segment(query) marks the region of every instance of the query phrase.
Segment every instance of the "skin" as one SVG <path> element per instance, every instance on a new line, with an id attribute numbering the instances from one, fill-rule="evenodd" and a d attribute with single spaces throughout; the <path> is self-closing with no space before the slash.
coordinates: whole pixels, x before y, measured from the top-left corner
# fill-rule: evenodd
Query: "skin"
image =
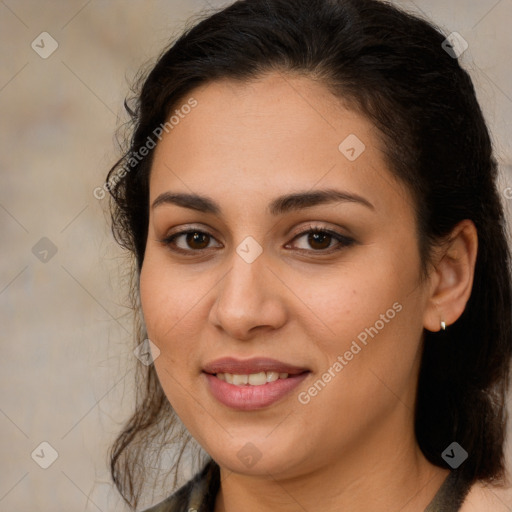
<path id="1" fill-rule="evenodd" d="M 148 335 L 161 351 L 154 364 L 167 397 L 188 430 L 221 467 L 221 486 L 214 512 L 329 510 L 423 512 L 449 472 L 429 463 L 418 448 L 413 431 L 413 415 L 423 329 L 438 331 L 442 319 L 448 327 L 461 315 L 471 291 L 477 245 L 476 228 L 467 220 L 455 227 L 451 240 L 435 250 L 428 277 L 422 280 L 413 200 L 407 189 L 390 174 L 376 129 L 365 117 L 347 108 L 319 83 L 307 78 L 273 72 L 249 82 L 217 81 L 193 90 L 198 106 L 167 134 L 156 147 L 150 181 L 150 205 L 163 192 L 197 193 L 217 201 L 223 212 L 219 216 L 167 203 L 151 208 L 146 253 L 140 277 L 141 302 Z M 242 412 L 227 408 L 212 397 L 201 371 L 205 363 L 225 355 L 244 359 L 256 356 L 270 357 L 312 370 L 300 388 L 263 410 Z M 304 406 L 296 397 L 319 379 L 365 328 L 372 326 L 397 302 L 403 307 L 325 387 Z M 372 204 L 371 208 L 357 202 L 333 202 L 273 216 L 266 206 L 279 195 L 330 188 L 359 195 Z M 307 241 L 310 225 L 332 230 L 355 241 L 342 246 L 332 237 L 327 250 Z M 160 240 L 185 228 L 212 235 L 194 243 L 182 236 L 174 242 L 189 254 L 178 254 Z M 355 161 L 349 161 L 337 147 L 350 134 L 355 134 L 367 147 Z M 247 263 L 235 250 L 247 236 L 252 236 L 264 251 L 253 263 Z M 250 468 L 236 454 L 250 441 L 261 458 Z"/>

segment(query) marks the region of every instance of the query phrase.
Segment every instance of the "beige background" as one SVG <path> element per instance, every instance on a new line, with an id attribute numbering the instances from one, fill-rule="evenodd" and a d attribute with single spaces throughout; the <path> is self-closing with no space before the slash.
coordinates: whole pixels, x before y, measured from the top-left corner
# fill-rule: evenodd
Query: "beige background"
<path id="1" fill-rule="evenodd" d="M 104 175 L 117 154 L 112 135 L 124 115 L 122 105 L 130 80 L 140 65 L 155 57 L 188 17 L 209 4 L 200 0 L 82 0 L 78 1 L 2 0 L 0 6 L 0 104 L 2 125 L 0 143 L 0 228 L 1 232 L 0 311 L 2 357 L 0 361 L 0 511 L 101 511 L 124 510 L 111 486 L 106 461 L 106 449 L 130 405 L 133 364 L 138 363 L 131 352 L 130 317 L 123 294 L 122 254 L 111 239 L 104 210 L 106 202 L 93 198 L 93 189 L 103 183 Z M 461 60 L 472 72 L 503 169 L 502 190 L 512 185 L 512 149 L 510 134 L 512 114 L 512 30 L 512 0 L 417 0 L 397 2 L 436 21 L 447 31 L 459 31 L 470 45 Z M 46 31 L 59 43 L 56 51 L 44 60 L 30 44 Z M 35 460 L 49 460 L 50 449 L 37 447 L 45 440 L 59 453 L 55 462 L 45 471 L 30 456 L 36 448 Z M 32 248 L 39 242 L 39 252 L 54 246 L 58 252 L 36 257 Z M 502 494 L 503 511 L 512 510 L 512 497 Z M 503 196 L 508 210 L 512 201 Z M 46 236 L 53 244 L 39 240 Z M 212 0 L 209 5 L 223 5 Z"/>

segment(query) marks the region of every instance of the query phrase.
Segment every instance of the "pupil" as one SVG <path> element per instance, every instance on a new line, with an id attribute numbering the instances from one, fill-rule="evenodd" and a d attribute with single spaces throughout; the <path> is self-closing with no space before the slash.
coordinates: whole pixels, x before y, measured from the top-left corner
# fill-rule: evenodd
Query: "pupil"
<path id="1" fill-rule="evenodd" d="M 330 246 L 330 236 L 329 234 L 321 233 L 312 233 L 309 235 L 309 239 L 308 241 L 312 247 L 321 249 L 324 249 Z M 314 244 L 320 244 L 320 248 L 319 246 Z"/>
<path id="2" fill-rule="evenodd" d="M 195 233 L 189 233 L 187 236 L 187 244 L 188 244 L 196 248 L 204 248 L 208 246 L 209 238 L 209 236 L 203 233 L 193 232 Z M 201 240 L 202 238 L 202 242 L 201 244 Z"/>

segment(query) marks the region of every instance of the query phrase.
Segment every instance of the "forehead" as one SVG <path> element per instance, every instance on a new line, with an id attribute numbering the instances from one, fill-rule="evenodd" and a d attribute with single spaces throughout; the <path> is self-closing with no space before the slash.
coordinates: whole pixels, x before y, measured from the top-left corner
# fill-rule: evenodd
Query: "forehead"
<path id="1" fill-rule="evenodd" d="M 173 108 L 175 112 L 192 97 L 197 102 L 197 106 L 180 115 L 179 120 L 157 145 L 151 174 L 150 191 L 152 199 L 164 190 L 170 188 L 188 192 L 207 193 L 223 200 L 236 196 L 241 203 L 259 196 L 275 195 L 279 191 L 311 189 L 317 184 L 323 187 L 341 187 L 374 197 L 374 203 L 381 204 L 386 194 L 396 194 L 400 184 L 393 177 L 386 166 L 377 129 L 367 118 L 348 108 L 321 83 L 305 77 L 271 73 L 249 82 L 218 80 L 198 87 Z"/>

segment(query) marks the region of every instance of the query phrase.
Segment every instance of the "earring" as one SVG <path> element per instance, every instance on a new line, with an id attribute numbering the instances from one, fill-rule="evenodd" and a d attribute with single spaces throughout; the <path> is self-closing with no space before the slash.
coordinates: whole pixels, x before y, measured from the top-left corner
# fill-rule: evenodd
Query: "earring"
<path id="1" fill-rule="evenodd" d="M 441 324 L 441 328 L 444 332 L 446 329 L 446 323 L 442 320 L 441 319 L 440 326 Z"/>

